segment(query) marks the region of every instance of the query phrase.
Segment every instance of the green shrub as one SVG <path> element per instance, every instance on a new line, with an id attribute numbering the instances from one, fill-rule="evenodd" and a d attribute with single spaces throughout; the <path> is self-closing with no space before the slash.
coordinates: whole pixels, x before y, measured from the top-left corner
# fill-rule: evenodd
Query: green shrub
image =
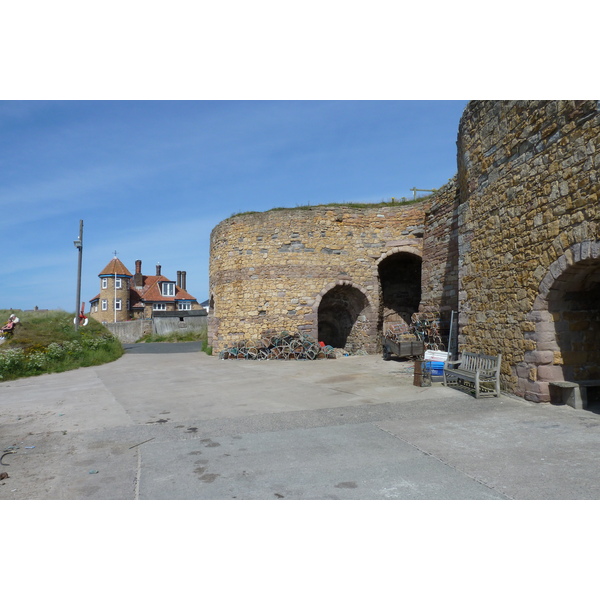
<path id="1" fill-rule="evenodd" d="M 44 373 L 60 372 L 86 366 L 98 365 L 113 361 L 123 355 L 123 345 L 101 324 L 91 320 L 86 327 L 81 327 L 76 331 L 73 324 L 74 315 L 60 311 L 53 311 L 45 313 L 20 313 L 13 311 L 21 320 L 13 337 L 0 346 L 0 379 L 7 380 Z M 0 311 L 0 321 L 7 319 L 11 311 Z"/>
<path id="2" fill-rule="evenodd" d="M 18 371 L 22 368 L 26 361 L 26 356 L 24 351 L 20 348 L 11 348 L 0 352 L 0 375 L 3 375 L 12 371 Z"/>
<path id="3" fill-rule="evenodd" d="M 61 345 L 55 342 L 49 344 L 46 350 L 46 353 L 50 359 L 59 360 L 63 358 L 66 353 L 66 349 Z"/>

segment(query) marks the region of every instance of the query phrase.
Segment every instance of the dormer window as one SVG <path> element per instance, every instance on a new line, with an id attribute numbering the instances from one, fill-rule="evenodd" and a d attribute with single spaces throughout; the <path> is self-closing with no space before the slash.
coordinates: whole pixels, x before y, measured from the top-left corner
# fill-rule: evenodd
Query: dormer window
<path id="1" fill-rule="evenodd" d="M 162 295 L 165 296 L 175 296 L 175 283 L 169 282 L 164 282 L 162 285 Z"/>

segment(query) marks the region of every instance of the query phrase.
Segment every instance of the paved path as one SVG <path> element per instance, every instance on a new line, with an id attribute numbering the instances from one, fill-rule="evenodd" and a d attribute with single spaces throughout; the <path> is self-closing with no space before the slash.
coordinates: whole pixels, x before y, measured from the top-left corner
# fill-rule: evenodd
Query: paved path
<path id="1" fill-rule="evenodd" d="M 600 415 L 563 406 L 535 405 L 513 397 L 477 400 L 464 393 L 435 384 L 429 388 L 413 387 L 409 363 L 372 356 L 315 361 L 223 361 L 196 351 L 194 345 L 134 345 L 115 363 L 68 372 L 0 383 L 0 449 L 17 446 L 17 453 L 5 456 L 1 469 L 10 475 L 0 483 L 0 499 L 596 499 L 600 498 Z"/>

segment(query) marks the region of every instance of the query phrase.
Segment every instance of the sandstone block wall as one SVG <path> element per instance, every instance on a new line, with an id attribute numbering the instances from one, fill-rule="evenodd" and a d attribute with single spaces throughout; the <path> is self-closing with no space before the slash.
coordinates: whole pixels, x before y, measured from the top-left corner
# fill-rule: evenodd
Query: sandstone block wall
<path id="1" fill-rule="evenodd" d="M 600 219 L 598 170 L 600 166 L 600 113 L 597 101 L 518 101 L 502 102 L 470 102 L 461 119 L 458 144 L 458 216 L 460 349 L 503 354 L 502 387 L 536 402 L 549 400 L 548 382 L 556 380 L 600 380 L 600 348 L 599 283 Z"/>
<path id="2" fill-rule="evenodd" d="M 315 336 L 341 325 L 335 322 L 337 312 L 353 322 L 346 344 L 376 352 L 386 319 L 405 319 L 412 311 L 459 311 L 459 350 L 503 355 L 501 388 L 534 401 L 550 401 L 549 382 L 567 380 L 600 385 L 600 186 L 600 107 L 598 101 L 476 101 L 468 104 L 458 131 L 457 176 L 426 201 L 413 205 L 389 204 L 382 208 L 316 207 L 307 210 L 291 209 L 235 216 L 219 224 L 211 234 L 209 336 L 216 352 L 240 339 L 259 339 L 266 331 L 301 330 Z"/>
<path id="3" fill-rule="evenodd" d="M 427 202 L 413 204 L 390 203 L 382 207 L 359 209 L 339 206 L 276 210 L 238 215 L 221 222 L 212 230 L 209 267 L 211 304 L 209 316 L 209 340 L 216 352 L 241 339 L 259 339 L 268 332 L 301 331 L 318 338 L 320 317 L 322 330 L 335 325 L 331 321 L 335 312 L 350 314 L 354 322 L 347 343 L 350 349 L 362 348 L 371 352 L 377 351 L 383 319 L 382 291 L 379 280 L 379 265 L 385 260 L 396 255 L 420 258 L 422 254 L 424 217 Z"/>
<path id="4" fill-rule="evenodd" d="M 459 191 L 455 177 L 432 195 L 425 216 L 425 224 L 423 246 L 423 266 L 422 295 L 420 307 L 420 311 L 438 311 L 445 312 L 458 310 L 458 266 L 459 262 L 458 243 L 458 223 Z"/>

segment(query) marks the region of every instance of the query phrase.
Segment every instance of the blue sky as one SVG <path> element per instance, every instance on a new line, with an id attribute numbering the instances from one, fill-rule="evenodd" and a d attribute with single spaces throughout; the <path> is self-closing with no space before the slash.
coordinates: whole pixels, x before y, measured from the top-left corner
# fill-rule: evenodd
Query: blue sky
<path id="1" fill-rule="evenodd" d="M 187 270 L 188 290 L 202 301 L 208 297 L 208 255 L 210 230 L 219 222 L 237 212 L 312 203 L 372 201 L 411 195 L 410 188 L 441 187 L 456 171 L 456 142 L 459 120 L 468 99 L 595 98 L 597 84 L 582 56 L 595 54 L 595 20 L 582 20 L 578 10 L 557 19 L 554 11 L 539 11 L 536 5 L 510 2 L 501 11 L 472 0 L 450 3 L 401 6 L 385 0 L 351 4 L 330 0 L 299 4 L 261 0 L 251 3 L 229 0 L 213 3 L 172 0 L 171 4 L 108 0 L 101 5 L 61 0 L 50 3 L 35 1 L 3 5 L 0 74 L 0 205 L 8 222 L 0 237 L 3 260 L 0 308 L 61 308 L 75 311 L 77 255 L 73 242 L 84 219 L 82 299 L 88 302 L 98 291 L 97 274 L 116 252 L 131 271 L 137 258 L 142 260 L 144 273 L 154 273 L 157 261 L 166 275 L 175 279 L 177 270 Z M 545 43 L 531 31 L 550 32 Z M 506 44 L 506 30 L 519 44 Z M 541 56 L 532 72 L 530 56 Z"/>
<path id="2" fill-rule="evenodd" d="M 187 289 L 201 301 L 208 297 L 209 236 L 213 227 L 236 212 L 332 202 L 377 202 L 395 197 L 412 197 L 411 188 L 438 188 L 456 173 L 456 142 L 458 126 L 466 101 L 4 101 L 0 102 L 0 203 L 7 223 L 2 232 L 3 277 L 0 308 L 58 308 L 75 311 L 78 254 L 73 244 L 78 235 L 80 218 L 84 220 L 82 299 L 86 303 L 99 292 L 98 272 L 112 259 L 114 250 L 132 272 L 136 258 L 142 260 L 144 273 L 153 274 L 158 261 L 165 275 L 175 280 L 177 270 L 187 270 Z"/>

